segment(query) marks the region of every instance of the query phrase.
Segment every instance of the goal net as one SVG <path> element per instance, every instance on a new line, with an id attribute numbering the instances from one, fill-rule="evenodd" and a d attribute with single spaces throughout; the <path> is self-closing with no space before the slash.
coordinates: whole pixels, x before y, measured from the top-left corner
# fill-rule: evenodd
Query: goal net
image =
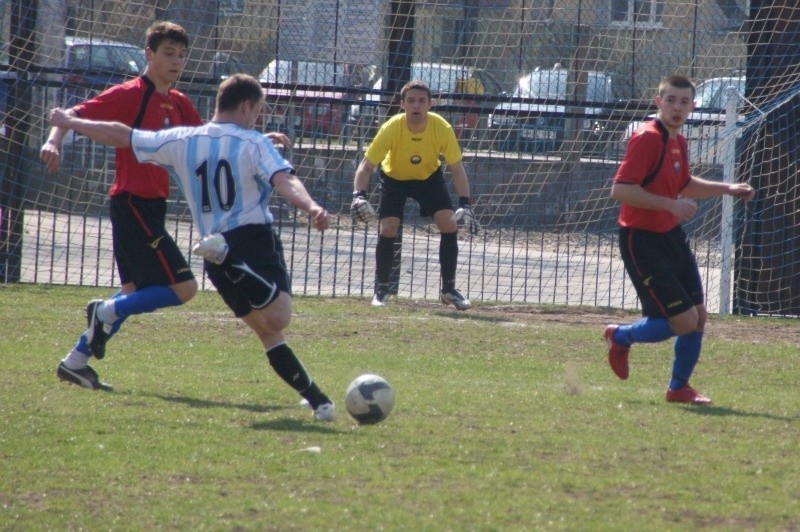
<path id="1" fill-rule="evenodd" d="M 114 151 L 71 134 L 64 139 L 60 169 L 49 173 L 39 160 L 39 151 L 48 134 L 47 111 L 56 106 L 70 106 L 144 70 L 144 33 L 155 20 L 171 20 L 184 26 L 192 38 L 189 56 L 178 88 L 187 94 L 205 119 L 211 119 L 218 81 L 239 71 L 259 78 L 267 96 L 258 129 L 287 133 L 293 144 L 284 150 L 313 196 L 338 217 L 334 228 L 322 235 L 308 229 L 305 218 L 276 198 L 271 199 L 298 293 L 329 295 L 371 294 L 374 277 L 375 224 L 356 224 L 348 214 L 354 171 L 371 139 L 386 117 L 399 112 L 396 95 L 406 80 L 423 79 L 434 91 L 434 109 L 451 123 L 459 139 L 482 232 L 475 236 L 460 234 L 459 287 L 473 299 L 637 308 L 638 302 L 623 270 L 616 244 L 617 205 L 609 198 L 611 179 L 624 154 L 627 138 L 656 111 L 652 103 L 659 80 L 672 73 L 684 73 L 697 83 L 697 106 L 682 132 L 689 141 L 692 173 L 709 180 L 751 183 L 758 191 L 753 202 L 720 198 L 701 201 L 698 215 L 685 225 L 702 270 L 710 311 L 800 316 L 800 252 L 796 146 L 800 81 L 800 9 L 794 0 L 159 0 L 6 0 L 0 3 L 0 145 L 0 281 L 113 286 L 117 283 L 111 243 L 107 193 L 114 176 Z M 393 278 L 393 290 L 408 297 L 435 298 L 439 287 L 438 230 L 412 200 L 406 207 Z M 169 199 L 168 224 L 182 249 L 188 250 L 197 235 L 182 196 L 175 189 Z M 368 187 L 372 203 L 377 203 L 377 175 Z M 202 265 L 189 257 L 199 277 Z"/>

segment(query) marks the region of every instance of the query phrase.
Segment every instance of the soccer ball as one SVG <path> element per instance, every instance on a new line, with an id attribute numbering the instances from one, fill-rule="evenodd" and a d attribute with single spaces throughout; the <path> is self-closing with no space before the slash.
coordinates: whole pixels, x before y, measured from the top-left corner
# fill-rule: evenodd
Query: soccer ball
<path id="1" fill-rule="evenodd" d="M 345 400 L 346 407 L 351 416 L 360 424 L 375 424 L 385 419 L 393 409 L 394 403 L 394 393 L 388 382 L 380 376 L 372 374 L 363 374 L 351 382 L 347 389 Z"/>

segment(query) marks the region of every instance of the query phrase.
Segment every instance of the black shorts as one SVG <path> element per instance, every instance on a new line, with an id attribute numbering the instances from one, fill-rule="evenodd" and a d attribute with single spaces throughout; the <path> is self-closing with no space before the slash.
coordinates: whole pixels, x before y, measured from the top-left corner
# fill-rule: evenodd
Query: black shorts
<path id="1" fill-rule="evenodd" d="M 291 295 L 291 281 L 287 271 L 282 244 L 279 237 L 270 225 L 258 224 L 249 224 L 224 233 L 223 234 L 229 246 L 229 257 L 223 265 L 216 265 L 205 261 L 205 268 L 209 278 L 229 308 L 233 311 L 235 316 L 240 318 L 250 313 L 253 309 L 249 296 L 240 286 L 233 283 L 225 271 L 234 276 L 239 275 L 238 271 L 230 271 L 225 265 L 234 262 L 243 262 L 256 274 L 277 287 L 278 292 L 285 292 Z"/>
<path id="2" fill-rule="evenodd" d="M 621 256 L 627 272 L 635 288 L 642 305 L 642 315 L 650 317 L 673 317 L 705 301 L 699 269 L 682 228 L 678 226 L 667 233 L 661 233 L 620 227 L 620 248 Z"/>
<path id="3" fill-rule="evenodd" d="M 420 212 L 422 216 L 433 216 L 436 212 L 446 209 L 453 210 L 453 205 L 447 190 L 441 167 L 425 180 L 414 180 L 402 181 L 391 178 L 380 170 L 380 201 L 378 211 L 379 219 L 390 217 L 396 217 L 402 219 L 406 200 L 409 196 L 420 204 Z"/>
<path id="4" fill-rule="evenodd" d="M 122 284 L 133 282 L 138 289 L 154 285 L 170 285 L 194 279 L 194 275 L 187 262 L 186 258 L 165 228 L 166 200 L 142 198 L 126 193 L 110 197 L 110 215 L 112 226 L 113 249 L 120 279 Z"/>

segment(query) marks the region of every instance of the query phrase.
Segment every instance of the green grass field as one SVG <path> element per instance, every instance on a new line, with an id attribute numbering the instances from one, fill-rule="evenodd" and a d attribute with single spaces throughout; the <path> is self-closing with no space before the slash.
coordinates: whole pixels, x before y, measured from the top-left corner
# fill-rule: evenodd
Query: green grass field
<path id="1" fill-rule="evenodd" d="M 711 316 L 693 385 L 716 401 L 710 408 L 666 404 L 663 397 L 671 366 L 671 343 L 634 347 L 629 381 L 615 379 L 606 364 L 602 328 L 608 320 L 632 321 L 637 315 L 606 309 L 482 305 L 462 314 L 431 303 L 396 301 L 386 309 L 372 309 L 366 300 L 299 298 L 288 334 L 290 343 L 320 386 L 338 401 L 338 419 L 332 424 L 317 424 L 292 390 L 274 375 L 255 336 L 231 315 L 215 293 L 201 293 L 185 307 L 132 318 L 109 344 L 107 358 L 91 363 L 115 392 L 93 392 L 57 382 L 55 368 L 85 324 L 84 305 L 88 299 L 109 294 L 98 289 L 39 286 L 0 286 L 0 530 L 190 529 L 195 530 L 664 530 L 699 529 L 800 530 L 800 395 L 798 391 L 800 324 L 795 320 Z M 343 395 L 349 381 L 365 371 L 381 374 L 394 386 L 397 406 L 387 421 L 373 426 L 358 426 L 345 412 Z"/>

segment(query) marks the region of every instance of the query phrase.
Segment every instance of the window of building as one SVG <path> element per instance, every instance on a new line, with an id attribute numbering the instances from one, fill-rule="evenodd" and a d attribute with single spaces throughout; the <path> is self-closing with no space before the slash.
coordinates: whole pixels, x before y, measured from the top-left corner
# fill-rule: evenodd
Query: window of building
<path id="1" fill-rule="evenodd" d="M 664 8 L 665 0 L 611 0 L 611 21 L 613 24 L 660 27 Z"/>
<path id="2" fill-rule="evenodd" d="M 737 29 L 743 24 L 747 17 L 747 11 L 746 0 L 717 0 L 715 1 L 725 17 L 724 28 L 729 29 Z"/>

